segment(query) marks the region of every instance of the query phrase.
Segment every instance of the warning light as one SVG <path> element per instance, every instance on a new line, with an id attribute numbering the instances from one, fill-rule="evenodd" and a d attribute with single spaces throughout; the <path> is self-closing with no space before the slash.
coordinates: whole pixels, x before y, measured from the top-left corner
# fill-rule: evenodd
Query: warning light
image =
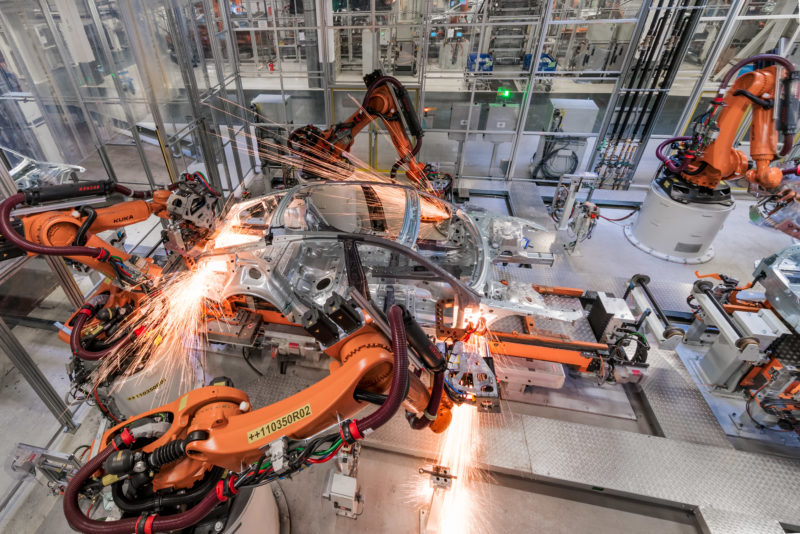
<path id="1" fill-rule="evenodd" d="M 512 95 L 510 89 L 502 88 L 502 87 L 498 89 L 497 93 L 498 97 L 503 98 L 508 98 Z"/>

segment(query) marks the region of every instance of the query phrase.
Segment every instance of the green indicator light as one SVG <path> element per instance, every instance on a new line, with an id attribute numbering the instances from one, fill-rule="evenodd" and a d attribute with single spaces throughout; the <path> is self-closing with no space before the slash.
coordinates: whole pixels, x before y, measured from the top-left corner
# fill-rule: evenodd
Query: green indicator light
<path id="1" fill-rule="evenodd" d="M 509 98 L 511 95 L 511 91 L 508 89 L 504 88 L 500 87 L 502 88 L 499 88 L 497 93 L 498 97 L 505 98 Z"/>

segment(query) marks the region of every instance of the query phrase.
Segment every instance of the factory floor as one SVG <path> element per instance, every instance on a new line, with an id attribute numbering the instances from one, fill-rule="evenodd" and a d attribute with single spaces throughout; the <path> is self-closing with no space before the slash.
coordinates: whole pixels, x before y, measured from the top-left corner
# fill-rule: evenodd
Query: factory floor
<path id="1" fill-rule="evenodd" d="M 691 513 L 536 482 L 507 475 L 489 474 L 481 489 L 482 499 L 474 504 L 485 518 L 487 532 L 617 533 L 638 532 L 680 533 L 699 532 Z M 356 520 L 335 516 L 332 505 L 321 497 L 328 466 L 318 466 L 281 483 L 287 498 L 294 533 L 343 532 L 417 532 L 419 523 L 418 506 L 410 490 L 424 459 L 370 448 L 368 442 L 362 452 L 358 476 L 364 501 L 364 513 Z M 628 277 L 637 273 L 649 274 L 654 280 L 692 282 L 696 268 L 702 273 L 722 272 L 744 280 L 749 278 L 755 261 L 792 243 L 790 237 L 751 225 L 748 221 L 746 201 L 740 200 L 715 244 L 717 256 L 701 267 L 664 263 L 634 248 L 624 237 L 620 225 L 601 219 L 591 240 L 581 243 L 579 256 L 560 257 L 554 268 L 603 276 Z M 82 424 L 75 434 L 59 433 L 57 423 L 8 360 L 0 357 L 0 461 L 7 464 L 18 441 L 69 452 L 94 438 L 100 419 L 96 408 L 80 407 L 74 417 Z M 63 520 L 60 498 L 51 496 L 44 487 L 30 480 L 19 482 L 6 470 L 0 470 L 0 497 L 12 495 L 0 515 L 0 532 L 41 533 L 53 534 L 71 532 Z M 48 320 L 64 320 L 72 310 L 62 290 L 55 285 L 45 263 L 34 260 L 2 287 L 2 298 L 30 298 L 36 306 L 29 315 Z M 68 347 L 56 338 L 56 333 L 17 325 L 12 329 L 59 394 L 65 394 L 68 386 L 64 367 L 68 357 Z M 560 409 L 548 415 L 583 424 L 583 415 Z M 471 201 L 502 211 L 504 207 L 494 198 L 475 198 Z M 84 291 L 92 286 L 88 277 L 82 276 L 78 279 Z M 604 209 L 603 214 L 611 218 L 622 216 L 624 212 Z M 141 182 L 136 178 L 120 176 L 120 181 Z M 630 192 L 630 196 L 642 198 L 643 192 Z"/>

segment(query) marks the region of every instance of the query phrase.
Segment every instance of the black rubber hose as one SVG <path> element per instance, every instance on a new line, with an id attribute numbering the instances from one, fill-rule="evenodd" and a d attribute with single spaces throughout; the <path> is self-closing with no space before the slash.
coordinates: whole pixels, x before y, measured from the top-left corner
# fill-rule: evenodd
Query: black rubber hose
<path id="1" fill-rule="evenodd" d="M 86 215 L 86 218 L 80 227 L 73 242 L 73 246 L 84 246 L 86 241 L 86 236 L 91 226 L 95 221 L 97 217 L 97 211 L 90 207 L 86 206 L 80 209 L 82 214 Z"/>
<path id="2" fill-rule="evenodd" d="M 116 505 L 124 512 L 130 514 L 139 514 L 161 510 L 166 508 L 192 504 L 214 489 L 215 485 L 222 477 L 226 470 L 216 465 L 202 481 L 183 494 L 158 495 L 139 500 L 133 500 L 124 495 L 121 481 L 112 485 L 112 496 Z"/>
<path id="3" fill-rule="evenodd" d="M 95 534 L 128 534 L 139 531 L 140 524 L 143 520 L 151 532 L 165 532 L 184 529 L 197 523 L 207 516 L 219 502 L 226 500 L 225 496 L 218 496 L 216 492 L 212 490 L 207 493 L 198 504 L 186 511 L 165 517 L 154 515 L 145 518 L 142 516 L 113 521 L 99 521 L 88 518 L 81 510 L 78 503 L 79 496 L 86 482 L 102 465 L 107 458 L 118 449 L 111 443 L 79 469 L 66 488 L 63 500 L 63 508 L 65 517 L 70 527 L 81 532 Z"/>
<path id="4" fill-rule="evenodd" d="M 15 231 L 11 224 L 10 215 L 13 208 L 25 201 L 25 193 L 18 193 L 9 197 L 0 203 L 0 233 L 9 241 L 19 248 L 27 252 L 44 255 L 63 256 L 88 256 L 100 259 L 106 259 L 110 254 L 104 249 L 81 246 L 61 246 L 63 247 L 41 245 L 30 242 Z"/>
<path id="5" fill-rule="evenodd" d="M 129 343 L 134 338 L 132 334 L 124 337 L 110 347 L 99 351 L 89 351 L 84 348 L 81 343 L 81 333 L 92 313 L 83 307 L 79 312 L 73 321 L 72 329 L 70 333 L 70 348 L 74 355 L 83 360 L 96 361 L 105 357 L 114 350 L 121 348 Z"/>
<path id="6" fill-rule="evenodd" d="M 408 389 L 408 362 L 407 343 L 404 325 L 402 307 L 395 305 L 389 311 L 388 318 L 391 330 L 394 360 L 392 380 L 387 399 L 378 410 L 355 422 L 358 432 L 363 436 L 367 433 L 378 428 L 390 420 L 400 407 Z"/>
<path id="7" fill-rule="evenodd" d="M 174 440 L 157 448 L 151 453 L 148 459 L 148 463 L 150 467 L 156 469 L 180 459 L 185 456 L 185 452 L 186 440 Z"/>
<path id="8" fill-rule="evenodd" d="M 409 414 L 408 418 L 411 427 L 416 430 L 422 429 L 427 427 L 436 419 L 444 387 L 444 372 L 436 372 L 433 377 L 433 381 L 430 399 L 422 417 L 414 417 L 413 414 Z"/>
<path id="9" fill-rule="evenodd" d="M 564 174 L 572 174 L 577 168 L 579 163 L 579 159 L 577 155 L 574 151 L 571 151 L 570 159 L 571 159 L 570 169 L 565 172 L 554 172 L 548 167 L 547 162 L 565 148 L 570 145 L 566 145 L 556 148 L 544 155 L 534 171 L 534 179 L 537 175 L 541 171 L 545 178 L 552 180 L 560 178 Z"/>
<path id="10" fill-rule="evenodd" d="M 784 136 L 784 140 L 781 151 L 780 151 L 779 155 L 783 157 L 787 155 L 793 147 L 794 138 L 793 135 L 788 135 L 788 134 Z"/>
<path id="11" fill-rule="evenodd" d="M 127 187 L 120 184 L 114 184 L 114 190 L 124 195 L 139 199 L 144 199 L 152 197 L 152 191 L 148 190 L 137 190 L 135 191 Z"/>

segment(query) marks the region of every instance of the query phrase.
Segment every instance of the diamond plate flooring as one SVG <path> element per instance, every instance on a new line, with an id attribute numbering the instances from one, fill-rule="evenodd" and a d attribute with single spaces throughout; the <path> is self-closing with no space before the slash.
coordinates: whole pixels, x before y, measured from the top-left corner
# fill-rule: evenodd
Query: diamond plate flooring
<path id="1" fill-rule="evenodd" d="M 726 446 L 714 446 L 507 412 L 503 414 L 480 414 L 480 434 L 476 460 L 480 466 L 492 471 L 587 488 L 601 488 L 608 493 L 692 508 L 702 506 L 739 513 L 746 517 L 774 519 L 790 524 L 800 524 L 800 510 L 796 500 L 800 490 L 800 460 L 738 451 Z M 428 431 L 412 432 L 401 413 L 385 426 L 367 437 L 364 445 L 434 460 L 443 438 Z M 253 382 L 244 388 L 250 395 L 254 407 L 270 403 L 300 390 L 314 380 L 288 375 L 268 375 Z"/>
<path id="2" fill-rule="evenodd" d="M 704 534 L 787 534 L 777 520 L 771 519 L 757 518 L 730 511 L 725 511 L 702 505 L 697 511 L 697 515 L 701 529 Z"/>

